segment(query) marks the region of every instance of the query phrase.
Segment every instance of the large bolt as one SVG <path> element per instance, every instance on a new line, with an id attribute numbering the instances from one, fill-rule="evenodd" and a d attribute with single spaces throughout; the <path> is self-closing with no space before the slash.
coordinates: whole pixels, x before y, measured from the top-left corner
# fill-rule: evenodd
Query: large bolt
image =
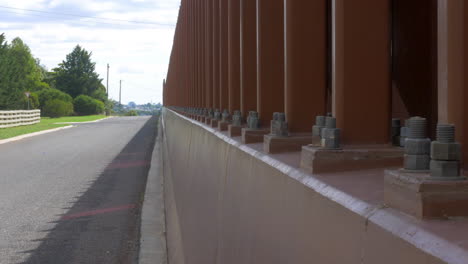
<path id="1" fill-rule="evenodd" d="M 436 126 L 438 127 L 437 128 L 436 132 L 437 136 L 437 141 L 443 143 L 451 143 L 455 142 L 455 127 L 454 125 L 444 124 L 440 124 Z"/>
<path id="2" fill-rule="evenodd" d="M 326 117 L 324 116 L 318 116 L 317 115 L 315 124 L 312 128 L 312 136 L 315 137 L 321 137 L 321 132 L 324 127 L 325 127 L 326 123 Z"/>
<path id="3" fill-rule="evenodd" d="M 221 114 L 219 110 L 217 108 L 214 113 L 214 118 L 215 120 L 220 121 L 221 119 Z"/>
<path id="4" fill-rule="evenodd" d="M 406 141 L 408 135 L 409 127 L 409 119 L 406 119 L 405 122 L 404 126 L 400 128 L 400 147 L 405 147 Z"/>
<path id="5" fill-rule="evenodd" d="M 336 118 L 334 117 L 330 117 L 330 116 L 326 118 L 326 123 L 325 127 L 329 129 L 337 128 L 336 127 Z"/>
<path id="6" fill-rule="evenodd" d="M 273 114 L 273 120 L 271 120 L 271 133 L 272 135 L 281 136 L 288 136 L 288 125 L 286 121 L 285 113 L 274 112 L 276 113 Z"/>
<path id="7" fill-rule="evenodd" d="M 420 117 L 414 117 L 409 119 L 409 129 L 407 137 L 405 142 L 404 169 L 411 171 L 420 171 L 429 170 L 430 162 L 430 140 L 426 136 L 427 119 Z"/>
<path id="8" fill-rule="evenodd" d="M 444 124 L 438 124 L 436 132 L 437 132 L 437 140 L 432 142 L 431 147 L 431 158 L 430 167 L 431 175 L 432 179 L 439 180 L 458 180 L 463 178 L 460 175 L 460 167 L 461 145 L 455 141 L 455 129 L 454 125 Z"/>
<path id="9" fill-rule="evenodd" d="M 232 125 L 235 126 L 241 126 L 242 124 L 242 116 L 240 111 L 236 110 L 235 112 L 234 110 L 234 113 L 232 117 Z"/>
<path id="10" fill-rule="evenodd" d="M 401 124 L 401 120 L 397 118 L 393 118 L 392 121 L 391 131 L 391 135 L 392 145 L 397 146 L 401 145 L 400 144 L 400 134 Z"/>
<path id="11" fill-rule="evenodd" d="M 222 117 L 222 122 L 228 123 L 229 121 L 230 123 L 230 115 L 228 110 L 226 108 L 223 112 Z"/>
<path id="12" fill-rule="evenodd" d="M 427 119 L 419 117 L 414 117 L 409 120 L 409 128 L 408 138 L 418 139 L 422 139 L 427 137 L 427 131 L 426 133 L 427 125 Z"/>
<path id="13" fill-rule="evenodd" d="M 248 116 L 247 119 L 247 124 L 249 129 L 259 129 L 260 125 L 259 116 L 258 112 L 254 111 L 250 111 Z"/>
<path id="14" fill-rule="evenodd" d="M 341 130 L 336 128 L 336 118 L 331 116 L 327 116 L 326 121 L 325 128 L 323 128 L 321 132 L 322 138 L 322 147 L 326 148 L 327 149 L 338 149 L 340 148 L 341 140 L 340 141 L 341 135 Z"/>

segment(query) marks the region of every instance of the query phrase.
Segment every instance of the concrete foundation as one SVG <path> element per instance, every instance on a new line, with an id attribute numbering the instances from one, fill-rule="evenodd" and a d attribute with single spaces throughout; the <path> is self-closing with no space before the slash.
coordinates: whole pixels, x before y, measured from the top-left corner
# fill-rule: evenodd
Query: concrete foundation
<path id="1" fill-rule="evenodd" d="M 212 119 L 211 118 L 211 122 L 210 126 L 213 128 L 217 128 L 218 126 L 218 120 Z"/>
<path id="2" fill-rule="evenodd" d="M 228 135 L 231 137 L 237 137 L 242 135 L 242 128 L 241 126 L 237 126 L 229 125 L 228 128 Z"/>
<path id="3" fill-rule="evenodd" d="M 227 131 L 228 129 L 228 127 L 230 123 L 226 122 L 221 122 L 223 121 L 219 122 L 218 123 L 218 127 L 217 125 L 218 130 L 223 131 Z"/>
<path id="4" fill-rule="evenodd" d="M 325 149 L 321 147 L 310 146 L 303 146 L 301 156 L 301 168 L 310 173 L 322 173 L 342 171 L 346 171 L 399 166 L 403 163 L 404 150 L 398 147 L 382 146 L 362 146 L 346 147 L 343 149 L 333 150 Z"/>
<path id="5" fill-rule="evenodd" d="M 289 152 L 301 151 L 302 147 L 311 143 L 312 141 L 312 136 L 305 135 L 299 136 L 294 136 L 282 137 L 271 135 L 264 135 L 264 152 L 272 154 L 278 153 Z"/>
<path id="6" fill-rule="evenodd" d="M 256 129 L 242 128 L 241 133 L 242 138 L 242 142 L 245 144 L 249 144 L 263 142 L 264 138 L 264 134 L 265 135 L 271 132 L 267 129 Z"/>
<path id="7" fill-rule="evenodd" d="M 419 218 L 442 218 L 468 216 L 468 180 L 448 181 L 435 181 L 431 180 L 428 173 L 408 173 L 403 170 L 387 170 L 385 174 L 384 200 L 387 205 Z"/>

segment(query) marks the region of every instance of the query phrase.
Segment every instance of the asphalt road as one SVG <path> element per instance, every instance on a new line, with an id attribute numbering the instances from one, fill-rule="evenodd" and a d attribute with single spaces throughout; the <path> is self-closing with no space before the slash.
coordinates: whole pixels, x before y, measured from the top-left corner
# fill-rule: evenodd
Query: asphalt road
<path id="1" fill-rule="evenodd" d="M 138 256 L 139 226 L 141 206 L 153 148 L 156 130 L 156 119 L 145 117 L 129 117 L 127 118 L 112 118 L 97 123 L 81 124 L 73 128 L 21 140 L 0 145 L 0 263 L 61 263 L 136 263 Z"/>

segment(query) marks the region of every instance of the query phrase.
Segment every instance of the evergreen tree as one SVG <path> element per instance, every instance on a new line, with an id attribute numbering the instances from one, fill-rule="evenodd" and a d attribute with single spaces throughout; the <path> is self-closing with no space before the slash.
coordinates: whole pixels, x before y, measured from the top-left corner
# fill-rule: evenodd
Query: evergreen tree
<path id="1" fill-rule="evenodd" d="M 56 88 L 71 95 L 74 98 L 80 95 L 86 95 L 91 96 L 96 94 L 96 91 L 100 90 L 102 80 L 95 71 L 95 63 L 91 61 L 92 52 L 89 52 L 77 45 L 71 53 L 66 56 L 66 60 L 59 64 L 59 67 L 54 69 L 55 75 L 55 84 Z"/>

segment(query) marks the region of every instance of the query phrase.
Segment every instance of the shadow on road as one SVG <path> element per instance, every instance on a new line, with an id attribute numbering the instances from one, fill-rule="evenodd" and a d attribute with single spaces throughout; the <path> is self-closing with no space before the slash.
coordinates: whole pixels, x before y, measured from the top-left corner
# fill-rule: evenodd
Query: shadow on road
<path id="1" fill-rule="evenodd" d="M 47 237 L 41 240 L 39 247 L 32 251 L 20 252 L 24 254 L 30 254 L 28 259 L 24 263 L 30 264 L 77 263 L 136 263 L 138 258 L 139 227 L 141 208 L 148 173 L 157 130 L 157 117 L 152 117 L 125 147 L 119 155 L 109 164 L 96 181 L 92 182 L 87 190 L 71 204 L 67 213 L 58 217 L 55 228 L 41 232 L 48 232 Z"/>

